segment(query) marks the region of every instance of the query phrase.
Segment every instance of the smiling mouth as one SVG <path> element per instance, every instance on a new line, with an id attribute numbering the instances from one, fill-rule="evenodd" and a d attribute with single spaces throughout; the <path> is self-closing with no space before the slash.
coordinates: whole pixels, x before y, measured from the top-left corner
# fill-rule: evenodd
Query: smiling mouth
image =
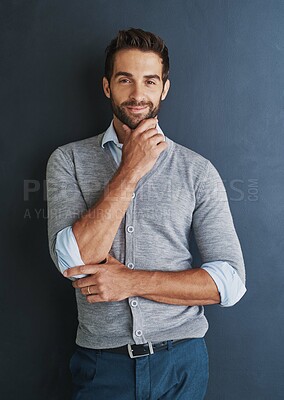
<path id="1" fill-rule="evenodd" d="M 129 109 L 128 110 L 134 113 L 140 113 L 148 108 L 146 106 L 144 107 L 133 107 L 129 106 L 125 108 Z"/>

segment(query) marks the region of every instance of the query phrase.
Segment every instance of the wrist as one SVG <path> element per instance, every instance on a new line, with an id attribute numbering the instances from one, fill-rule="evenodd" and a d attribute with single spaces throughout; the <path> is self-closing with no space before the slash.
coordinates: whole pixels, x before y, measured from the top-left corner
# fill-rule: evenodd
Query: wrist
<path id="1" fill-rule="evenodd" d="M 141 178 L 141 177 L 135 169 L 127 167 L 125 164 L 121 163 L 117 171 L 118 176 L 126 183 L 131 186 L 131 185 L 135 187 Z"/>
<path id="2" fill-rule="evenodd" d="M 152 294 L 156 292 L 155 286 L 156 288 L 156 271 L 134 270 L 130 270 L 130 275 L 129 273 L 130 279 L 130 287 L 131 295 L 129 296 L 138 296 L 143 297 L 143 296 L 148 294 Z"/>

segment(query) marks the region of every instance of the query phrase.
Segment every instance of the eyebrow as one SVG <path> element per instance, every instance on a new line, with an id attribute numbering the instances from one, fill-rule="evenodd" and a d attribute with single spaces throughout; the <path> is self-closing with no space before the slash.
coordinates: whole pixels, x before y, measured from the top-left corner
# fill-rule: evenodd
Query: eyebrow
<path id="1" fill-rule="evenodd" d="M 128 72 L 122 71 L 117 72 L 114 76 L 114 78 L 116 78 L 120 76 L 134 77 L 132 76 L 134 75 Z M 160 81 L 161 80 L 159 76 L 160 75 L 154 74 L 150 75 L 144 75 L 144 78 L 151 79 L 156 79 Z"/>

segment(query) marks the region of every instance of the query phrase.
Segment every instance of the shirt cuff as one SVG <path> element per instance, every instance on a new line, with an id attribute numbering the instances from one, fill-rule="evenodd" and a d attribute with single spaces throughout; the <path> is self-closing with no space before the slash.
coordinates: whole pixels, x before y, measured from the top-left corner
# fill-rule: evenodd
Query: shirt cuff
<path id="1" fill-rule="evenodd" d="M 82 265 L 86 265 L 81 258 L 80 253 L 77 242 L 72 230 L 72 226 L 68 226 L 57 233 L 56 239 L 55 250 L 57 255 L 59 267 L 62 273 L 67 269 L 72 267 Z M 82 274 L 81 275 L 77 275 L 72 278 L 76 278 L 74 279 L 81 278 L 88 275 Z"/>
<path id="2" fill-rule="evenodd" d="M 232 306 L 238 302 L 243 296 L 247 290 L 245 286 L 241 280 L 236 270 L 228 263 L 224 261 L 213 261 L 202 264 L 201 268 L 205 270 L 209 273 L 211 277 L 214 281 L 218 289 L 220 296 L 221 300 L 220 305 L 224 307 Z"/>

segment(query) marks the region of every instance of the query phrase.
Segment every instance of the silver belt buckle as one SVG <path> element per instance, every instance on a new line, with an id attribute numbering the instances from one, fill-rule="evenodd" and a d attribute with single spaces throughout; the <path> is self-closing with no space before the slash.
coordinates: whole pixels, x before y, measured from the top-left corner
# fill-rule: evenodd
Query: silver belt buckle
<path id="1" fill-rule="evenodd" d="M 128 351 L 130 358 L 137 358 L 147 356 L 154 353 L 153 347 L 151 342 L 148 342 L 142 345 L 134 345 L 128 344 Z M 142 347 L 148 344 L 149 352 L 145 353 L 142 353 Z M 132 349 L 132 346 L 137 346 L 136 349 Z M 140 354 L 139 352 L 139 346 L 141 346 Z"/>

